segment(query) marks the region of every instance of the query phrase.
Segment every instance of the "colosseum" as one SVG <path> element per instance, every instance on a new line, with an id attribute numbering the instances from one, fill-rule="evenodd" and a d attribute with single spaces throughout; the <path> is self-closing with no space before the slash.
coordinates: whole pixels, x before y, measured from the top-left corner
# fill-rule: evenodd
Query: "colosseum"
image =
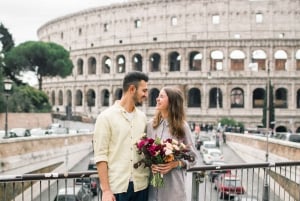
<path id="1" fill-rule="evenodd" d="M 41 41 L 58 43 L 69 51 L 74 66 L 72 74 L 66 78 L 54 77 L 45 78 L 43 82 L 43 90 L 47 93 L 52 104 L 54 112 L 65 114 L 66 109 L 71 109 L 73 115 L 82 115 L 93 118 L 122 96 L 121 82 L 125 72 L 135 70 L 142 71 L 148 74 L 150 78 L 148 99 L 141 108 L 149 118 L 153 115 L 156 103 L 155 99 L 162 87 L 172 85 L 180 87 L 184 93 L 187 116 L 187 120 L 194 123 L 215 125 L 222 118 L 231 118 L 251 128 L 262 124 L 264 98 L 268 82 L 273 88 L 273 98 L 275 110 L 275 125 L 276 131 L 286 132 L 287 131 L 300 132 L 300 0 L 136 0 L 119 3 L 87 9 L 51 20 L 39 28 L 38 36 Z"/>

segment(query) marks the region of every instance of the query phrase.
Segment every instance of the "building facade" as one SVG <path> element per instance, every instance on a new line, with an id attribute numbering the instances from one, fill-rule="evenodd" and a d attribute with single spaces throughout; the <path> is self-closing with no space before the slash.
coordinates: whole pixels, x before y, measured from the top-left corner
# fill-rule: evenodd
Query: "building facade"
<path id="1" fill-rule="evenodd" d="M 55 112 L 65 113 L 66 108 L 70 108 L 74 114 L 83 115 L 94 118 L 116 100 L 120 98 L 122 93 L 121 83 L 125 73 L 132 70 L 139 70 L 147 73 L 150 77 L 149 88 L 149 99 L 142 107 L 150 119 L 154 113 L 157 95 L 162 87 L 172 85 L 180 87 L 184 93 L 188 121 L 203 124 L 215 124 L 221 118 L 226 117 L 244 123 L 246 127 L 255 127 L 261 124 L 267 82 L 272 84 L 275 109 L 275 126 L 278 131 L 300 131 L 300 0 L 139 0 L 93 8 L 64 16 L 48 22 L 39 28 L 38 35 L 41 41 L 59 43 L 69 51 L 74 65 L 73 74 L 63 79 L 59 77 L 51 77 L 43 79 L 43 90 L 48 94 Z"/>

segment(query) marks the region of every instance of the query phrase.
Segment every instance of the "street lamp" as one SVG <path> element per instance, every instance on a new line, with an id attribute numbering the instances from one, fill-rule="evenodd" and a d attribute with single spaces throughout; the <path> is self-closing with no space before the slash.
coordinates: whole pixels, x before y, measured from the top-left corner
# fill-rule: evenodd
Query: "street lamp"
<path id="1" fill-rule="evenodd" d="M 12 81 L 9 79 L 5 79 L 3 83 L 4 83 L 4 90 L 6 98 L 6 109 L 5 124 L 5 137 L 3 138 L 9 138 L 8 133 L 8 117 L 7 119 L 8 115 L 8 98 L 12 89 Z"/>

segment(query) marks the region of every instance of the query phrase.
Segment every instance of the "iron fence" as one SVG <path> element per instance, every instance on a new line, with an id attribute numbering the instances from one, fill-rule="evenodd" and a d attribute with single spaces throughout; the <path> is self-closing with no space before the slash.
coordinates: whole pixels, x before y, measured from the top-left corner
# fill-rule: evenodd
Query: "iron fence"
<path id="1" fill-rule="evenodd" d="M 237 200 L 248 201 L 300 201 L 300 161 L 292 161 L 294 162 L 262 163 L 251 163 L 215 165 L 206 165 L 194 167 L 187 170 L 187 176 L 186 187 L 188 200 L 195 201 L 209 201 L 230 200 L 239 201 Z M 73 189 L 70 194 L 78 196 L 76 199 L 87 201 L 101 201 L 101 193 L 98 182 L 96 185 L 96 190 L 93 194 L 91 191 L 93 187 L 91 181 L 98 180 L 96 171 L 84 171 L 82 172 L 52 173 L 38 174 L 8 175 L 4 175 L 0 176 L 0 201 L 54 201 L 56 196 L 61 193 L 61 189 L 65 189 L 62 194 L 67 194 L 67 188 L 71 187 Z M 79 187 L 86 190 L 79 193 L 75 190 Z M 78 179 L 81 179 L 86 178 L 86 182 L 78 183 Z"/>

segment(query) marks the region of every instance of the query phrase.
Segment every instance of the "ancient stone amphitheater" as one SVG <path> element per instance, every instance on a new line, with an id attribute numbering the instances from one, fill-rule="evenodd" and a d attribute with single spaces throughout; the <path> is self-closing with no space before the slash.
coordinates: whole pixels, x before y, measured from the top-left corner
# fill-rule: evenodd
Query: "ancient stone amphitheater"
<path id="1" fill-rule="evenodd" d="M 216 125 L 217 120 L 224 117 L 231 118 L 244 123 L 246 127 L 255 127 L 261 124 L 264 94 L 266 94 L 266 86 L 269 80 L 273 88 L 273 97 L 275 108 L 276 130 L 284 132 L 290 130 L 300 132 L 300 0 L 295 0 L 137 0 L 92 8 L 58 18 L 48 22 L 38 29 L 39 40 L 55 42 L 62 45 L 70 52 L 74 67 L 72 75 L 63 79 L 58 77 L 46 78 L 43 82 L 43 89 L 49 96 L 55 112 L 65 113 L 68 108 L 72 110 L 72 114 L 83 115 L 94 118 L 122 95 L 121 83 L 124 73 L 133 70 L 146 72 L 150 76 L 149 89 L 149 98 L 142 108 L 150 118 L 154 112 L 156 103 L 155 99 L 163 86 L 173 85 L 181 88 L 184 92 L 187 116 L 189 122 Z"/>

